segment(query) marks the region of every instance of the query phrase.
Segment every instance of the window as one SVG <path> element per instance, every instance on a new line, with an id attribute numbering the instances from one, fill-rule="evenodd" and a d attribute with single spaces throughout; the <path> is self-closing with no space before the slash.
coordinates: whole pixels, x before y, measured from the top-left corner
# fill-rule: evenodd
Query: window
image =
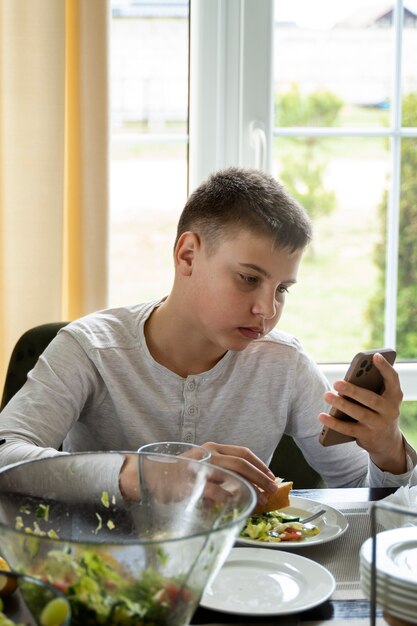
<path id="1" fill-rule="evenodd" d="M 386 345 L 398 348 L 398 368 L 407 400 L 417 401 L 417 329 L 412 328 L 417 316 L 415 229 L 417 200 L 414 179 L 417 166 L 417 25 L 417 2 L 396 1 L 388 11 L 384 0 L 374 0 L 372 12 L 365 11 L 361 0 L 316 0 L 262 0 L 192 0 L 190 16 L 113 17 L 113 63 L 119 57 L 119 77 L 114 64 L 112 87 L 113 100 L 112 235 L 112 303 L 149 299 L 169 288 L 175 223 L 187 194 L 187 141 L 189 152 L 188 177 L 190 191 L 213 170 L 230 165 L 263 167 L 283 181 L 312 214 L 316 236 L 300 270 L 299 283 L 291 291 L 280 326 L 300 337 L 309 352 L 323 367 L 331 380 L 343 376 L 348 361 L 358 349 Z M 190 87 L 188 111 L 188 42 L 190 53 Z M 175 114 L 159 107 L 176 103 Z M 145 101 L 158 104 L 145 115 Z M 159 76 L 158 85 L 144 87 L 147 81 Z M 153 51 L 145 47 L 146 28 L 153 30 L 147 36 Z M 132 48 L 125 37 L 131 28 Z M 142 28 L 140 39 L 132 29 Z M 168 22 L 176 27 L 168 33 Z"/>
<path id="2" fill-rule="evenodd" d="M 407 183 L 405 167 L 401 168 L 401 156 L 414 150 L 406 144 L 417 134 L 402 123 L 401 111 L 410 119 L 408 100 L 417 89 L 417 71 L 402 72 L 406 45 L 411 59 L 417 51 L 416 22 L 408 19 L 403 29 L 400 11 L 388 10 L 385 1 L 374 2 L 371 10 L 363 8 L 362 3 L 332 3 L 321 0 L 309 14 L 301 10 L 303 3 L 276 2 L 275 25 L 275 120 L 273 152 L 275 173 L 313 215 L 316 228 L 315 243 L 306 258 L 304 270 L 308 290 L 309 314 L 300 319 L 298 311 L 307 309 L 299 301 L 288 311 L 287 322 L 295 329 L 302 326 L 309 349 L 322 361 L 347 360 L 358 345 L 397 345 L 400 358 L 412 358 L 398 318 L 412 313 L 403 302 L 401 311 L 396 309 L 400 302 L 397 281 L 397 265 L 402 243 L 399 229 L 401 196 Z M 326 330 L 327 340 L 317 326 L 318 321 Z M 314 280 L 318 268 L 322 276 L 319 282 Z M 297 294 L 296 300 L 305 296 Z"/>
<path id="3" fill-rule="evenodd" d="M 109 300 L 109 306 L 115 306 L 154 299 L 169 291 L 172 277 L 172 249 L 177 219 L 186 199 L 187 191 L 188 111 L 188 1 L 181 0 L 173 1 L 112 1 L 111 40 L 111 161 Z"/>
<path id="4" fill-rule="evenodd" d="M 275 2 L 273 171 L 311 213 L 315 224 L 315 240 L 304 260 L 300 284 L 288 300 L 285 322 L 286 329 L 297 334 L 318 362 L 345 362 L 361 347 L 396 346 L 405 398 L 416 401 L 417 352 L 416 304 L 417 291 L 414 278 L 416 270 L 415 237 L 409 232 L 416 219 L 417 189 L 414 182 L 417 163 L 417 71 L 411 62 L 417 53 L 417 3 L 395 2 L 390 8 L 381 0 L 366 9 L 361 1 L 333 3 L 321 0 L 312 4 L 301 2 Z M 416 430 L 417 402 L 406 402 L 407 428 Z M 340 366 L 326 365 L 331 380 L 344 373 Z"/>

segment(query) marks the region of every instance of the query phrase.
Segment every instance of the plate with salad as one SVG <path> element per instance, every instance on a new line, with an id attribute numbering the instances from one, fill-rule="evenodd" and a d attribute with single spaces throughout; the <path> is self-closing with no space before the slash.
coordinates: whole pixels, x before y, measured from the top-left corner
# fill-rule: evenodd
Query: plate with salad
<path id="1" fill-rule="evenodd" d="M 290 506 L 276 511 L 255 514 L 248 518 L 237 540 L 240 545 L 282 549 L 294 549 L 326 543 L 339 537 L 348 529 L 348 523 L 346 518 L 341 512 L 334 508 L 316 501 L 296 496 L 290 496 Z M 305 524 L 300 521 L 312 515 L 321 509 L 325 509 L 323 515 L 313 522 Z"/>

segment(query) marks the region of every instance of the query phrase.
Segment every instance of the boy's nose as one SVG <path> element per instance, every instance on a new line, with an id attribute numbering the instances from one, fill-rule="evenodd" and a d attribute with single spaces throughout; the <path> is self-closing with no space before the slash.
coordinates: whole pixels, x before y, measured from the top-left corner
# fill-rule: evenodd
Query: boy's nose
<path id="1" fill-rule="evenodd" d="M 253 307 L 253 311 L 256 315 L 260 315 L 262 318 L 267 320 L 272 318 L 276 315 L 277 307 L 276 309 L 275 293 L 273 298 L 269 297 L 264 297 L 260 299 L 255 303 Z"/>

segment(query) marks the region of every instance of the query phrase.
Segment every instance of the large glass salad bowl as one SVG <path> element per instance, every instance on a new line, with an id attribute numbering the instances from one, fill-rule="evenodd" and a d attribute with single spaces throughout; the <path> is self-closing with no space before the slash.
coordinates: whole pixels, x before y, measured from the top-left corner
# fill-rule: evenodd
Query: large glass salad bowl
<path id="1" fill-rule="evenodd" d="M 61 455 L 12 466 L 0 473 L 0 551 L 12 568 L 48 581 L 64 592 L 71 605 L 73 626 L 86 626 L 98 624 L 132 626 L 151 624 L 155 626 L 182 626 L 188 624 L 206 585 L 222 565 L 255 502 L 254 489 L 238 475 L 207 463 L 180 457 L 141 453 L 102 452 Z M 130 497 L 123 496 L 119 487 L 120 471 L 127 463 L 131 469 Z"/>

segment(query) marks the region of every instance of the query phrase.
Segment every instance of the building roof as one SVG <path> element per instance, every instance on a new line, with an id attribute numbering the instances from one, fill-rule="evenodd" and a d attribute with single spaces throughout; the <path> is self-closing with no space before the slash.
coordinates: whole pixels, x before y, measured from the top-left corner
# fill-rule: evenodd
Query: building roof
<path id="1" fill-rule="evenodd" d="M 379 20 L 392 12 L 394 6 L 392 2 L 386 2 L 388 3 L 377 5 L 368 5 L 362 7 L 353 13 L 347 18 L 335 24 L 335 28 L 365 28 L 370 27 L 377 23 Z M 417 12 L 405 6 L 404 7 L 404 11 L 410 15 L 417 17 Z"/>

